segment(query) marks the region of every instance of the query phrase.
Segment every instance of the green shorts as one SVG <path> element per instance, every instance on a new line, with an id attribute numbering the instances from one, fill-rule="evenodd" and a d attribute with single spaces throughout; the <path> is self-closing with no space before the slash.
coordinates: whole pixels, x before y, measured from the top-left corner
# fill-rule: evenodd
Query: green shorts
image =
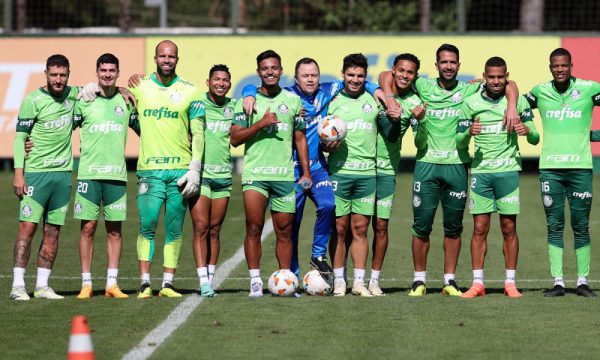
<path id="1" fill-rule="evenodd" d="M 70 194 L 72 186 L 72 179 L 70 171 L 61 171 L 59 172 L 25 172 L 26 193 L 19 204 L 19 221 L 24 221 L 34 223 L 40 223 L 43 216 L 46 223 L 56 225 L 64 225 L 70 199 Z"/>
<path id="2" fill-rule="evenodd" d="M 375 208 L 376 177 L 374 176 L 339 174 L 332 174 L 330 177 L 332 182 L 335 199 L 337 217 L 343 216 L 352 213 L 370 216 L 374 214 Z"/>
<path id="3" fill-rule="evenodd" d="M 203 176 L 200 191 L 200 196 L 204 196 L 210 199 L 227 198 L 231 196 L 232 184 L 232 178 L 204 178 Z"/>
<path id="4" fill-rule="evenodd" d="M 485 173 L 478 173 L 472 174 L 471 181 L 471 189 L 469 203 L 470 214 L 483 214 L 495 212 L 505 215 L 514 215 L 519 214 L 520 209 L 519 192 L 519 171 L 508 171 L 507 172 Z"/>
<path id="5" fill-rule="evenodd" d="M 378 174 L 376 177 L 376 202 L 375 217 L 383 219 L 390 219 L 395 194 L 396 184 L 396 176 L 389 174 Z"/>
<path id="6" fill-rule="evenodd" d="M 295 186 L 295 181 L 242 181 L 242 191 L 253 190 L 259 192 L 269 200 L 271 211 L 289 213 L 295 213 L 296 209 Z"/>
<path id="7" fill-rule="evenodd" d="M 126 181 L 108 180 L 78 180 L 74 206 L 74 218 L 82 220 L 98 220 L 100 206 L 103 205 L 103 210 L 105 221 L 125 221 L 127 212 L 126 185 Z"/>

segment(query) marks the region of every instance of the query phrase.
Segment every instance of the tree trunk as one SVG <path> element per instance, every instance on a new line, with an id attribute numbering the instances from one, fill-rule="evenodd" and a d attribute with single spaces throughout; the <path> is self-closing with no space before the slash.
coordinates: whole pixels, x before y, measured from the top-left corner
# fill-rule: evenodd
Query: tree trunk
<path id="1" fill-rule="evenodd" d="M 120 0 L 120 7 L 119 22 L 118 20 L 120 30 L 122 33 L 126 33 L 130 31 L 131 27 L 131 17 L 130 13 L 131 5 L 131 0 Z"/>
<path id="2" fill-rule="evenodd" d="M 419 0 L 420 25 L 420 28 L 421 32 L 428 32 L 430 31 L 431 19 L 431 0 Z"/>
<path id="3" fill-rule="evenodd" d="M 542 32 L 543 28 L 544 10 L 544 0 L 522 0 L 520 8 L 520 30 L 526 32 L 533 33 L 537 33 Z"/>
<path id="4" fill-rule="evenodd" d="M 16 26 L 16 32 L 17 34 L 21 34 L 23 33 L 26 26 L 26 0 L 17 0 L 16 15 L 17 19 Z M 7 1 L 9 0 L 4 0 Z"/>

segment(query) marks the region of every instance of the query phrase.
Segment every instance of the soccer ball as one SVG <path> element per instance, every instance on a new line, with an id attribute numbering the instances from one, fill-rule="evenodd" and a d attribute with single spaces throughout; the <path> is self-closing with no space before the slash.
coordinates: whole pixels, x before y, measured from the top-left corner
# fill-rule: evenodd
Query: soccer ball
<path id="1" fill-rule="evenodd" d="M 268 288 L 270 292 L 273 296 L 281 296 L 286 297 L 293 296 L 295 292 L 298 285 L 298 279 L 295 274 L 288 270 L 277 270 L 269 277 L 268 284 Z"/>
<path id="2" fill-rule="evenodd" d="M 331 293 L 332 289 L 331 285 L 325 280 L 317 270 L 312 270 L 307 272 L 303 279 L 303 286 L 304 292 L 310 295 L 314 295 L 323 296 L 327 295 Z"/>
<path id="3" fill-rule="evenodd" d="M 317 128 L 317 132 L 322 142 L 330 142 L 341 141 L 345 138 L 347 130 L 346 124 L 343 120 L 336 116 L 332 115 L 328 115 L 322 119 L 319 123 Z"/>

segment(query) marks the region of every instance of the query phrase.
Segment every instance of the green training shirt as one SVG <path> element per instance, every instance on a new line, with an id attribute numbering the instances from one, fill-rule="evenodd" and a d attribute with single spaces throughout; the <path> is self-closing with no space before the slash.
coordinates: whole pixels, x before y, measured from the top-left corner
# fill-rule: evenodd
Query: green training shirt
<path id="1" fill-rule="evenodd" d="M 331 100 L 328 110 L 328 115 L 334 115 L 345 121 L 347 128 L 347 134 L 337 150 L 330 153 L 328 159 L 329 170 L 331 174 L 376 175 L 376 151 L 379 117 L 386 118 L 385 113 L 378 106 L 377 101 L 365 91 L 357 98 L 352 98 L 343 91 Z"/>
<path id="2" fill-rule="evenodd" d="M 410 91 L 403 96 L 395 96 L 396 101 L 400 104 L 402 111 L 400 122 L 400 137 L 395 141 L 390 141 L 379 131 L 377 136 L 376 161 L 376 172 L 379 174 L 386 174 L 395 175 L 398 171 L 400 160 L 400 154 L 402 138 L 409 126 L 413 125 L 413 132 L 417 132 L 417 120 L 410 111 L 423 102 L 414 92 Z"/>
<path id="3" fill-rule="evenodd" d="M 459 81 L 453 89 L 443 89 L 435 78 L 424 78 L 418 77 L 414 83 L 418 94 L 422 101 L 426 103 L 426 116 L 421 122 L 426 131 L 426 142 L 417 147 L 416 160 L 436 164 L 453 164 L 470 163 L 468 149 L 457 149 L 455 135 L 461 107 L 464 99 L 473 94 L 482 87 L 480 83 L 470 84 Z"/>
<path id="4" fill-rule="evenodd" d="M 205 94 L 204 102 L 206 113 L 205 144 L 205 148 L 203 161 L 202 176 L 208 178 L 230 178 L 232 170 L 230 147 L 230 130 L 232 123 L 236 101 L 226 97 L 223 105 L 218 105 L 212 102 L 208 93 Z"/>
<path id="5" fill-rule="evenodd" d="M 200 91 L 192 84 L 177 76 L 167 85 L 161 84 L 154 73 L 141 79 L 139 85 L 129 90 L 137 97 L 137 105 L 140 127 L 140 147 L 137 170 L 148 170 L 187 169 L 191 159 L 200 162 L 202 158 L 205 120 L 205 111 Z M 190 133 L 193 137 L 190 145 Z"/>
<path id="6" fill-rule="evenodd" d="M 78 180 L 112 180 L 127 181 L 127 176 L 125 160 L 125 149 L 128 127 L 132 127 L 135 131 L 138 125 L 137 113 L 131 106 L 127 106 L 122 96 L 118 92 L 110 97 L 100 96 L 92 102 L 77 102 L 73 117 L 74 127 L 81 127 L 80 136 L 80 161 L 78 171 Z"/>
<path id="7" fill-rule="evenodd" d="M 17 137 L 21 137 L 21 141 L 15 141 L 15 147 L 20 147 L 15 153 L 22 153 L 23 141 L 28 135 L 34 144 L 33 148 L 25 159 L 15 156 L 15 168 L 23 168 L 28 172 L 72 171 L 72 145 L 71 140 L 73 112 L 78 91 L 76 87 L 67 86 L 61 97 L 54 97 L 45 89 L 41 88 L 27 95 L 20 107 L 16 129 Z"/>
<path id="8" fill-rule="evenodd" d="M 521 171 L 521 158 L 518 143 L 518 136 L 516 132 L 507 132 L 502 120 L 508 104 L 506 96 L 494 100 L 485 95 L 485 89 L 468 97 L 463 103 L 461 110 L 461 118 L 457 126 L 459 148 L 467 148 L 470 139 L 469 130 L 475 119 L 479 118 L 482 128 L 481 133 L 474 137 L 475 150 L 471 168 L 473 173 L 487 173 L 513 171 Z M 539 137 L 534 125 L 532 112 L 527 102 L 523 97 L 519 97 L 517 104 L 517 109 L 522 121 L 530 130 L 527 139 L 529 143 L 537 144 Z"/>
<path id="9" fill-rule="evenodd" d="M 256 135 L 245 143 L 242 181 L 295 181 L 293 166 L 292 151 L 294 136 L 294 131 L 304 131 L 305 127 L 304 121 L 300 116 L 302 105 L 301 98 L 292 92 L 282 89 L 275 97 L 269 97 L 259 92 L 256 96 L 256 105 L 257 112 L 249 117 L 245 114 L 242 101 L 238 101 L 235 106 L 233 124 L 246 128 L 261 120 L 268 109 L 275 113 L 280 123 L 261 129 Z"/>
<path id="10" fill-rule="evenodd" d="M 560 94 L 556 89 L 553 81 L 540 84 L 534 87 L 526 96 L 531 108 L 538 108 L 542 119 L 543 137 L 543 142 L 539 165 L 540 169 L 572 168 L 589 169 L 593 168 L 590 144 L 590 131 L 592 120 L 593 106 L 600 105 L 600 84 L 594 81 L 578 79 L 573 77 L 566 92 Z"/>

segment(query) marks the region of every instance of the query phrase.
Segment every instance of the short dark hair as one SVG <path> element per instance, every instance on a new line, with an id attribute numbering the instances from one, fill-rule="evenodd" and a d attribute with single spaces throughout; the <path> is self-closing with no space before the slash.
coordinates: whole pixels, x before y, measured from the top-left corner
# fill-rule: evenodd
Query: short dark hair
<path id="1" fill-rule="evenodd" d="M 231 76 L 231 74 L 228 67 L 226 65 L 222 64 L 215 64 L 217 65 L 213 65 L 209 71 L 209 78 L 211 78 L 214 73 L 218 71 L 226 72 L 229 76 L 230 78 Z"/>
<path id="2" fill-rule="evenodd" d="M 550 61 L 551 61 L 553 57 L 566 56 L 570 64 L 572 61 L 571 53 L 566 49 L 564 48 L 557 48 L 551 52 L 549 57 Z"/>
<path id="3" fill-rule="evenodd" d="M 257 68 L 260 64 L 260 62 L 268 58 L 276 58 L 279 62 L 281 66 L 281 58 L 279 54 L 272 50 L 266 50 L 258 55 L 257 58 Z"/>
<path id="4" fill-rule="evenodd" d="M 444 51 L 455 53 L 457 58 L 457 61 L 459 61 L 459 49 L 455 46 L 454 45 L 445 43 L 446 44 L 443 44 L 437 49 L 436 54 L 436 61 L 439 60 L 440 53 Z"/>
<path id="5" fill-rule="evenodd" d="M 350 54 L 344 57 L 343 61 L 343 65 L 342 72 L 345 72 L 346 69 L 353 67 L 358 67 L 363 68 L 366 73 L 368 66 L 368 61 L 366 57 L 361 53 L 353 53 L 355 54 Z"/>
<path id="6" fill-rule="evenodd" d="M 490 67 L 507 67 L 507 65 L 504 59 L 500 57 L 496 56 L 495 56 L 488 59 L 485 64 L 485 68 Z"/>
<path id="7" fill-rule="evenodd" d="M 420 68 L 420 60 L 414 55 L 410 53 L 404 53 L 395 57 L 393 65 L 396 66 L 398 62 L 402 60 L 406 60 L 412 62 L 416 65 L 417 72 Z"/>
<path id="8" fill-rule="evenodd" d="M 47 58 L 46 65 L 46 69 L 49 69 L 49 67 L 53 66 L 62 67 L 66 67 L 68 70 L 70 66 L 69 61 L 66 56 L 65 56 L 61 54 L 54 54 Z"/>
<path id="9" fill-rule="evenodd" d="M 317 67 L 320 72 L 320 69 L 318 64 L 315 60 L 309 57 L 305 57 L 297 61 L 296 65 L 295 66 L 295 75 L 297 75 L 298 70 L 301 65 L 306 64 L 312 64 L 314 63 Z"/>
<path id="10" fill-rule="evenodd" d="M 104 53 L 97 59 L 96 64 L 96 70 L 99 68 L 101 64 L 112 64 L 116 65 L 117 70 L 119 70 L 119 62 L 118 58 L 114 55 L 110 53 Z"/>

